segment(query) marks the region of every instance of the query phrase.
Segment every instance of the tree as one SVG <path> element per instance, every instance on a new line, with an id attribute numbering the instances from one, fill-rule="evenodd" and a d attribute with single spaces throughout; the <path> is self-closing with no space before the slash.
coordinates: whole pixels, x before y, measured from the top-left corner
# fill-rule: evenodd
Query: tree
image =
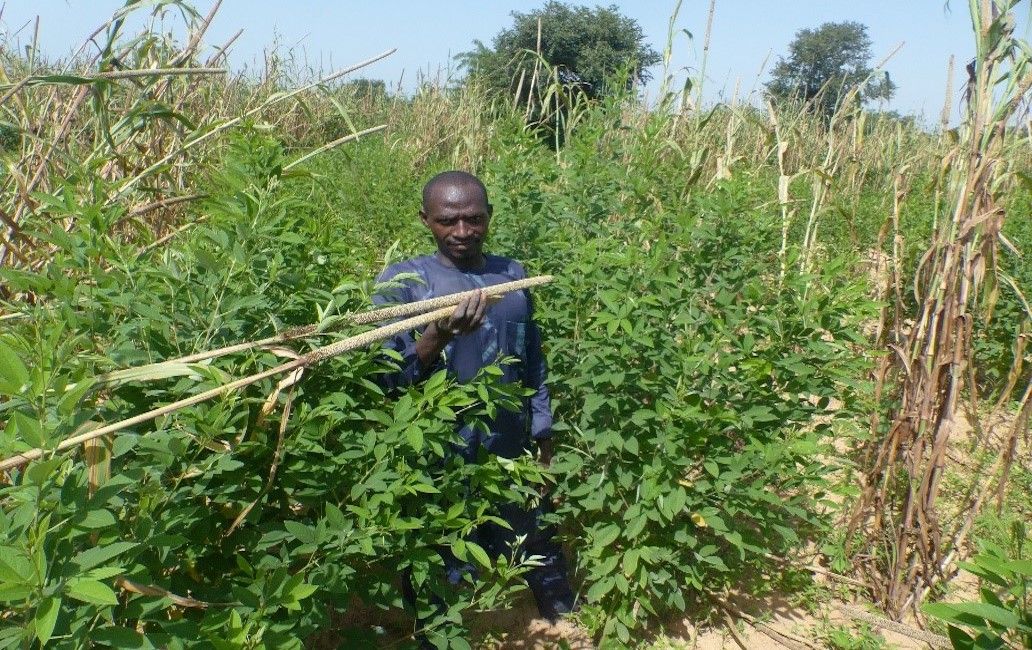
<path id="1" fill-rule="evenodd" d="M 342 83 L 342 89 L 352 94 L 355 99 L 378 99 L 386 97 L 387 93 L 387 89 L 385 81 L 380 79 L 356 78 Z"/>
<path id="2" fill-rule="evenodd" d="M 540 20 L 540 51 L 543 59 L 555 68 L 561 83 L 575 86 L 591 98 L 600 98 L 613 89 L 607 86 L 618 72 L 627 69 L 629 73 L 623 83 L 627 89 L 636 81 L 645 83 L 650 77 L 646 69 L 660 61 L 660 55 L 645 42 L 642 29 L 634 19 L 621 15 L 615 5 L 591 9 L 583 6 L 570 6 L 551 0 L 540 9 L 526 13 L 512 12 L 513 26 L 496 34 L 490 48 L 480 41 L 474 41 L 475 49 L 461 54 L 457 57 L 470 76 L 483 82 L 491 90 L 512 94 L 520 89 L 520 102 L 525 102 L 529 96 L 535 63 L 534 52 L 538 51 L 538 25 Z"/>
<path id="3" fill-rule="evenodd" d="M 772 79 L 766 86 L 773 97 L 784 99 L 794 98 L 805 100 L 817 111 L 829 116 L 834 112 L 836 106 L 850 90 L 872 75 L 873 70 L 869 67 L 871 43 L 866 26 L 857 21 L 827 22 L 815 29 L 803 29 L 798 31 L 789 47 L 789 57 L 779 59 L 772 71 Z M 862 99 L 891 99 L 896 87 L 887 74 L 878 79 L 872 79 L 863 90 Z"/>

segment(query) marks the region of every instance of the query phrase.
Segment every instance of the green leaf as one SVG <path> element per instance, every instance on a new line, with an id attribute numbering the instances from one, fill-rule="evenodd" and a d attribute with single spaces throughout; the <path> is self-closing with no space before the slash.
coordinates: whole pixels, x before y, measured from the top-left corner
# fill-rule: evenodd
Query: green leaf
<path id="1" fill-rule="evenodd" d="M 325 507 L 326 521 L 332 528 L 340 529 L 345 527 L 347 523 L 346 517 L 339 507 L 332 503 L 327 502 Z"/>
<path id="2" fill-rule="evenodd" d="M 951 605 L 955 611 L 979 617 L 1007 628 L 1015 628 L 1020 624 L 1021 620 L 1019 616 L 1014 612 L 992 604 L 977 602 L 964 602 Z"/>
<path id="3" fill-rule="evenodd" d="M 302 583 L 293 588 L 290 593 L 292 598 L 299 601 L 309 597 L 318 590 L 318 586 L 306 583 Z"/>
<path id="4" fill-rule="evenodd" d="M 155 647 L 145 636 L 134 630 L 119 626 L 110 626 L 93 630 L 90 634 L 90 640 L 102 643 L 113 648 L 137 650 L 147 650 Z"/>
<path id="5" fill-rule="evenodd" d="M 1005 567 L 1021 576 L 1025 576 L 1032 577 L 1032 560 L 1010 560 L 1005 563 Z"/>
<path id="6" fill-rule="evenodd" d="M 136 382 L 145 382 L 185 376 L 195 380 L 202 380 L 202 375 L 197 371 L 204 367 L 198 364 L 188 364 L 180 362 L 161 362 L 115 371 L 96 377 L 94 382 L 116 386 Z"/>
<path id="7" fill-rule="evenodd" d="M 491 560 L 486 551 L 479 545 L 473 542 L 466 542 L 466 549 L 476 562 L 486 568 L 491 568 L 492 564 Z"/>
<path id="8" fill-rule="evenodd" d="M 52 636 L 60 610 L 61 600 L 60 596 L 53 596 L 44 599 L 37 608 L 35 613 L 34 620 L 35 633 L 41 644 L 44 648 Z"/>
<path id="9" fill-rule="evenodd" d="M 947 633 L 954 650 L 974 650 L 975 646 L 973 638 L 963 630 L 953 625 L 949 625 Z"/>
<path id="10" fill-rule="evenodd" d="M 470 645 L 468 641 L 461 637 L 455 637 L 449 640 L 449 648 L 452 650 L 472 650 Z"/>
<path id="11" fill-rule="evenodd" d="M 778 420 L 777 416 L 772 413 L 770 408 L 765 406 L 754 406 L 743 412 L 743 418 L 757 422 L 769 422 Z"/>
<path id="12" fill-rule="evenodd" d="M 442 370 L 435 373 L 424 383 L 423 388 L 424 397 L 429 398 L 436 396 L 444 386 L 447 376 L 446 371 Z"/>
<path id="13" fill-rule="evenodd" d="M 97 529 L 112 526 L 116 523 L 116 519 L 112 513 L 105 509 L 89 510 L 82 519 L 78 522 L 77 526 L 86 529 Z"/>
<path id="14" fill-rule="evenodd" d="M 595 536 L 595 544 L 600 547 L 604 547 L 613 543 L 620 536 L 620 528 L 615 524 L 609 524 L 601 529 Z"/>
<path id="15" fill-rule="evenodd" d="M 18 584 L 34 584 L 34 570 L 28 557 L 22 550 L 8 546 L 0 546 L 0 581 Z"/>
<path id="16" fill-rule="evenodd" d="M 639 444 L 637 439 L 633 436 L 625 439 L 624 442 L 624 449 L 633 455 L 637 456 L 639 452 Z"/>
<path id="17" fill-rule="evenodd" d="M 316 543 L 316 538 L 315 531 L 310 527 L 299 522 L 291 520 L 283 521 L 283 525 L 286 531 L 303 543 L 307 544 Z"/>
<path id="18" fill-rule="evenodd" d="M 19 395 L 30 382 L 28 370 L 18 355 L 0 339 L 0 394 L 13 396 Z"/>
<path id="19" fill-rule="evenodd" d="M 66 584 L 66 593 L 71 597 L 88 603 L 100 605 L 117 605 L 118 601 L 115 592 L 107 585 L 98 581 L 90 580 L 75 580 L 73 579 Z"/>
<path id="20" fill-rule="evenodd" d="M 13 415 L 12 420 L 16 427 L 18 438 L 34 447 L 45 447 L 47 443 L 47 438 L 45 437 L 41 423 L 37 420 L 21 412 L 17 412 Z"/>
<path id="21" fill-rule="evenodd" d="M 93 380 L 82 380 L 69 387 L 58 402 L 57 409 L 59 414 L 65 416 L 70 416 L 74 413 L 79 402 L 86 393 L 93 385 Z"/>
<path id="22" fill-rule="evenodd" d="M 130 542 L 114 542 L 114 543 L 102 546 L 92 547 L 81 552 L 72 560 L 82 570 L 88 570 L 131 549 L 136 547 L 138 544 Z"/>
<path id="23" fill-rule="evenodd" d="M 121 566 L 102 566 L 87 571 L 77 576 L 85 579 L 98 580 L 105 580 L 119 575 L 125 573 L 125 568 Z"/>
<path id="24" fill-rule="evenodd" d="M 466 545 L 464 540 L 458 539 L 451 544 L 451 550 L 453 555 L 461 562 L 466 562 L 468 557 L 466 549 Z"/>
<path id="25" fill-rule="evenodd" d="M 640 554 L 638 550 L 632 548 L 624 553 L 622 565 L 623 573 L 629 577 L 633 577 L 636 573 Z"/>
<path id="26" fill-rule="evenodd" d="M 608 576 L 594 584 L 588 589 L 587 596 L 588 601 L 594 603 L 599 602 L 615 585 L 615 578 Z"/>
<path id="27" fill-rule="evenodd" d="M 27 599 L 34 594 L 35 588 L 33 585 L 23 583 L 17 584 L 7 583 L 0 581 L 0 603 L 19 603 Z"/>
<path id="28" fill-rule="evenodd" d="M 406 439 L 411 447 L 416 451 L 421 451 L 424 445 L 424 435 L 422 430 L 416 425 L 411 425 L 405 429 L 405 433 Z"/>

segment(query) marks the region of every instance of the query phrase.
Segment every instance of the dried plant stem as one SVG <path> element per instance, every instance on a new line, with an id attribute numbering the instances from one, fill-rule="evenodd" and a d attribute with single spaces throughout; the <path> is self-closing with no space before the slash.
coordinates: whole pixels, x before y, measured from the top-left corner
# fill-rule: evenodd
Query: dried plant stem
<path id="1" fill-rule="evenodd" d="M 705 28 L 697 94 L 697 100 L 696 107 L 700 110 L 697 114 L 697 120 L 701 119 L 701 109 L 703 101 L 703 90 L 705 83 L 705 78 L 709 52 L 710 48 L 715 10 L 716 0 L 710 0 L 707 16 L 706 28 Z"/>
<path id="2" fill-rule="evenodd" d="M 283 168 L 285 172 L 313 157 L 340 145 L 360 138 L 363 136 L 378 132 L 387 128 L 388 124 L 382 124 L 377 126 L 371 127 L 342 137 L 327 143 L 305 154 L 299 158 L 287 164 Z"/>
<path id="3" fill-rule="evenodd" d="M 83 87 L 78 90 L 69 107 L 56 135 L 49 143 L 45 152 L 39 157 L 40 161 L 31 178 L 20 190 L 22 201 L 18 203 L 11 219 L 18 224 L 22 215 L 29 205 L 29 197 L 43 177 L 48 168 L 50 159 L 58 145 L 67 134 L 78 107 L 89 97 L 89 87 Z M 6 243 L 0 247 L 0 267 L 2 267 L 8 252 L 15 250 Z"/>
<path id="4" fill-rule="evenodd" d="M 952 111 L 953 91 L 953 83 L 955 62 L 955 58 L 952 53 L 948 58 L 946 88 L 944 102 L 940 117 L 940 132 L 945 133 L 948 129 Z"/>
<path id="5" fill-rule="evenodd" d="M 181 50 L 178 55 L 171 60 L 169 66 L 178 66 L 190 60 L 198 48 L 204 35 L 207 31 L 220 8 L 222 4 L 223 0 L 216 0 L 213 4 L 208 13 L 197 28 L 193 30 L 189 41 L 186 47 Z"/>
<path id="6" fill-rule="evenodd" d="M 337 71 L 317 81 L 300 87 L 289 92 L 274 95 L 259 105 L 234 118 L 229 119 L 209 130 L 185 141 L 182 145 L 170 152 L 123 183 L 113 196 L 111 201 L 116 201 L 142 180 L 182 154 L 203 142 L 247 119 L 283 101 L 315 87 L 329 82 L 374 63 L 396 52 L 396 47 L 347 68 Z"/>
<path id="7" fill-rule="evenodd" d="M 135 79 L 149 77 L 195 76 L 204 75 L 226 75 L 228 70 L 220 68 L 157 68 L 153 69 L 141 69 L 108 71 L 87 75 L 73 75 L 74 83 L 92 83 L 97 81 L 106 80 Z M 16 86 L 19 89 L 27 85 L 39 83 L 49 84 L 54 82 L 51 75 L 35 75 L 26 78 Z"/>
<path id="8" fill-rule="evenodd" d="M 229 393 L 271 377 L 314 365 L 328 359 L 372 344 L 413 329 L 424 326 L 448 316 L 452 313 L 452 305 L 405 319 L 316 349 L 278 366 L 234 381 L 121 421 L 97 428 L 61 441 L 54 450 L 59 451 L 80 445 L 90 440 L 134 426 Z M 0 461 L 0 472 L 43 457 L 47 450 L 35 448 Z M 505 293 L 496 288 L 507 285 L 494 285 L 485 289 L 496 289 L 491 295 Z M 451 300 L 464 294 L 452 294 L 436 300 Z M 541 284 L 541 278 L 531 278 L 536 284 Z M 384 314 L 389 310 L 378 310 L 369 314 L 377 313 Z M 410 306 L 403 305 L 392 310 Z"/>
<path id="9" fill-rule="evenodd" d="M 804 638 L 776 628 L 757 618 L 740 610 L 731 608 L 729 605 L 727 608 L 732 615 L 745 621 L 758 630 L 776 642 L 787 647 L 797 650 L 800 648 L 808 648 L 814 650 L 818 650 L 818 646 Z"/>
<path id="10" fill-rule="evenodd" d="M 839 605 L 835 607 L 851 618 L 904 635 L 937 648 L 951 648 L 952 646 L 948 638 L 943 636 L 919 629 L 880 617 L 855 607 L 847 605 Z"/>
<path id="11" fill-rule="evenodd" d="M 955 150 L 946 156 L 952 214 L 937 222 L 929 248 L 918 265 L 913 285 L 919 309 L 910 328 L 898 312 L 892 328 L 901 340 L 889 342 L 886 349 L 898 379 L 888 418 L 888 432 L 867 456 L 863 488 L 848 524 L 847 539 L 853 545 L 856 533 L 863 531 L 862 549 L 856 556 L 859 569 L 866 575 L 876 602 L 894 619 L 918 604 L 930 588 L 948 575 L 958 548 L 971 526 L 965 522 L 952 536 L 945 536 L 937 496 L 949 459 L 947 451 L 965 389 L 969 392 L 973 418 L 977 418 L 977 387 L 970 379 L 975 304 L 988 273 L 995 273 L 996 250 L 1005 216 L 1002 199 L 1010 172 L 1003 162 L 1008 122 L 1027 95 L 1032 79 L 1032 62 L 1013 33 L 1013 0 L 981 0 L 970 4 L 979 55 L 969 69 L 966 115 Z M 971 522 L 984 500 L 980 492 L 959 514 L 960 521 Z M 971 493 L 986 491 L 975 488 L 984 478 L 977 475 Z M 1004 459 L 999 457 L 990 476 L 996 473 Z"/>
<path id="12" fill-rule="evenodd" d="M 204 193 L 196 193 L 187 195 L 170 197 L 143 205 L 132 209 L 129 213 L 126 218 L 134 218 L 153 211 L 196 200 L 206 198 L 208 195 Z"/>
<path id="13" fill-rule="evenodd" d="M 735 623 L 727 609 L 721 605 L 721 613 L 728 631 L 730 635 L 738 646 L 743 650 L 749 650 L 749 648 L 744 641 L 738 631 Z"/>
<path id="14" fill-rule="evenodd" d="M 205 351 L 177 358 L 136 367 L 134 370 L 144 370 L 174 363 L 195 363 L 253 349 L 258 349 L 314 336 L 332 334 L 333 328 L 321 330 L 318 323 L 286 330 L 276 335 L 259 340 L 240 343 L 213 350 Z M 425 300 L 402 304 L 370 311 L 345 315 L 337 325 L 347 324 L 363 325 L 419 314 L 430 310 L 453 306 L 480 290 L 474 290 L 441 296 Z M 543 275 L 510 282 L 487 286 L 482 290 L 486 296 L 499 296 L 508 292 L 526 289 L 551 282 L 553 276 Z M 105 382 L 117 377 L 120 370 L 97 377 L 97 381 Z"/>
<path id="15" fill-rule="evenodd" d="M 407 330 L 425 325 L 448 316 L 452 308 L 445 308 L 411 318 L 316 349 L 296 359 L 267 370 L 251 375 L 121 421 L 63 440 L 56 446 L 55 451 L 65 450 L 106 434 L 117 432 L 240 389 L 265 379 L 317 363 L 352 350 L 383 340 Z M 9 469 L 43 457 L 47 450 L 35 448 L 0 461 L 0 471 Z"/>
<path id="16" fill-rule="evenodd" d="M 207 65 L 213 65 L 226 54 L 228 50 L 237 39 L 243 34 L 244 30 L 245 29 L 241 28 L 221 46 L 217 50 L 208 60 Z"/>

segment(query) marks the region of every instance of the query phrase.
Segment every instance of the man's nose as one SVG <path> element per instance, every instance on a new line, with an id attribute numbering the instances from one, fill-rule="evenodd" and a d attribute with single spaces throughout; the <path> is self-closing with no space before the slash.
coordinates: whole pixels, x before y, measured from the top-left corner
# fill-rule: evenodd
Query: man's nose
<path id="1" fill-rule="evenodd" d="M 470 235 L 470 228 L 468 224 L 463 220 L 459 219 L 456 225 L 456 235 L 461 238 Z"/>

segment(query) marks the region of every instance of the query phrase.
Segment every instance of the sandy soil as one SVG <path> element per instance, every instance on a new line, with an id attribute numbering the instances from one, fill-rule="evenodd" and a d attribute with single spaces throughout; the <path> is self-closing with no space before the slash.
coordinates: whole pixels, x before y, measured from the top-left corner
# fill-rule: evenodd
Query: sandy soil
<path id="1" fill-rule="evenodd" d="M 822 637 L 831 626 L 850 627 L 857 623 L 843 606 L 862 611 L 861 607 L 831 600 L 819 604 L 816 612 L 795 604 L 785 597 L 775 596 L 767 599 L 740 598 L 729 604 L 737 621 L 736 632 L 743 645 L 750 650 L 808 650 L 828 647 Z M 572 621 L 562 620 L 554 624 L 538 617 L 532 600 L 520 600 L 512 610 L 478 615 L 471 622 L 474 647 L 492 650 L 548 650 L 559 648 L 586 650 L 596 648 L 587 632 Z M 350 647 L 387 648 L 404 646 L 411 631 L 411 623 L 401 611 L 385 612 L 352 607 L 346 615 L 335 616 L 335 629 L 309 641 L 308 647 L 321 650 Z M 688 619 L 668 622 L 665 634 L 651 633 L 642 637 L 638 646 L 655 650 L 740 650 L 740 646 L 724 626 L 695 627 Z M 887 649 L 916 650 L 935 647 L 904 634 L 888 629 L 876 628 L 876 632 L 884 638 Z M 373 631 L 366 642 L 360 644 L 342 635 L 340 631 L 349 628 Z M 743 615 L 753 617 L 753 621 L 746 621 Z"/>

